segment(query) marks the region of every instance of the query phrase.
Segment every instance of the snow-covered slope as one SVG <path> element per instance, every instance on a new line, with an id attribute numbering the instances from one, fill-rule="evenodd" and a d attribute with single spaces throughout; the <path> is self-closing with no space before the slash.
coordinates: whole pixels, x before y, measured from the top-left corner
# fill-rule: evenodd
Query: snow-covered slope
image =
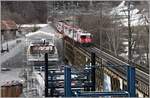
<path id="1" fill-rule="evenodd" d="M 124 3 L 126 3 L 126 1 L 122 1 L 117 7 L 113 8 L 111 12 L 110 11 L 110 15 L 114 17 L 117 16 L 121 17 L 120 20 L 116 20 L 118 21 L 122 21 L 121 22 L 124 26 L 128 26 L 128 5 Z M 130 14 L 131 26 L 144 25 L 146 24 L 144 23 L 148 24 L 147 23 L 145 19 L 145 15 L 141 14 L 141 12 L 145 10 L 144 9 L 141 11 L 138 10 L 140 9 L 135 8 L 135 7 L 132 3 L 130 6 L 131 11 L 130 9 Z"/>

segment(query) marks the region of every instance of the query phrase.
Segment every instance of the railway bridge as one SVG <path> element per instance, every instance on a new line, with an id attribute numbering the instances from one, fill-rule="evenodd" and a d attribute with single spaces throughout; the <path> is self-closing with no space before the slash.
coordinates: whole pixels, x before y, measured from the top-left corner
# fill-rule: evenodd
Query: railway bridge
<path id="1" fill-rule="evenodd" d="M 68 63 L 73 65 L 74 67 L 79 68 L 83 68 L 85 64 L 86 65 L 90 64 L 91 59 L 91 52 L 94 52 L 96 55 L 96 88 L 97 86 L 96 90 L 102 90 L 103 88 L 104 82 L 104 75 L 106 75 L 110 77 L 111 81 L 111 90 L 114 91 L 127 89 L 127 83 L 126 74 L 127 68 L 126 68 L 122 65 L 127 65 L 129 64 L 125 62 L 103 51 L 93 46 L 94 47 L 86 47 L 86 48 L 80 45 L 79 45 L 68 38 L 64 38 L 63 42 L 64 44 L 65 57 L 68 61 Z M 138 97 L 148 97 L 149 95 L 149 74 L 140 70 L 141 69 L 136 68 L 136 93 Z M 106 66 L 106 65 L 110 65 L 111 66 Z"/>

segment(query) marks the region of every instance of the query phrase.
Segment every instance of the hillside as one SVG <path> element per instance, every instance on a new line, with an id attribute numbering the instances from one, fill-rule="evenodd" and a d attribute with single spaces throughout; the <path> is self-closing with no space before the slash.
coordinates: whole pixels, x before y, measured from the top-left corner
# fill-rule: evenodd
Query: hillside
<path id="1" fill-rule="evenodd" d="M 31 1 L 18 1 L 20 2 L 16 1 L 2 1 L 1 4 L 1 19 L 12 19 L 16 21 L 16 22 L 20 24 L 25 23 L 46 23 L 47 15 L 47 7 L 46 2 L 38 1 L 39 2 L 33 1 L 35 2 Z"/>

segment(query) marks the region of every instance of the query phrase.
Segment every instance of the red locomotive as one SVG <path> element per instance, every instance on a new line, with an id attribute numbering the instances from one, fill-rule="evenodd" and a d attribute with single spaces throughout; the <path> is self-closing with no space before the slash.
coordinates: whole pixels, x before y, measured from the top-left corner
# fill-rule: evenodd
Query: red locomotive
<path id="1" fill-rule="evenodd" d="M 66 36 L 67 36 L 72 39 L 76 41 L 77 42 L 81 43 L 82 44 L 91 44 L 92 42 L 92 37 L 91 33 L 88 32 L 77 27 L 78 26 L 73 26 L 68 24 L 64 22 L 56 22 L 55 25 L 58 31 L 62 33 Z"/>

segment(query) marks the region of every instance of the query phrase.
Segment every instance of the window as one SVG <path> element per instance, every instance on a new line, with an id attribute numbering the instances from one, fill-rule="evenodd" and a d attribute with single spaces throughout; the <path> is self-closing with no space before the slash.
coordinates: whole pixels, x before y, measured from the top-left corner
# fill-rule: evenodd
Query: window
<path id="1" fill-rule="evenodd" d="M 81 39 L 85 39 L 86 37 L 87 36 L 83 35 L 82 34 Z"/>

